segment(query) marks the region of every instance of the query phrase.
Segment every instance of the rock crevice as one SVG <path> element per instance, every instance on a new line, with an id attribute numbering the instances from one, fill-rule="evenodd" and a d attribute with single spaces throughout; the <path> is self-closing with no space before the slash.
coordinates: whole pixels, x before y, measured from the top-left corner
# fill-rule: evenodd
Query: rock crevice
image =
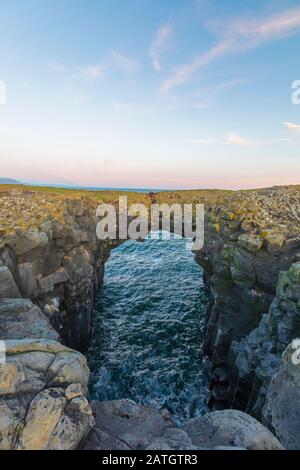
<path id="1" fill-rule="evenodd" d="M 93 425 L 93 417 L 87 397 L 88 370 L 85 359 L 78 351 L 84 352 L 88 347 L 91 328 L 91 317 L 96 293 L 102 285 L 105 262 L 110 251 L 118 242 L 99 242 L 96 237 L 96 210 L 99 200 L 84 196 L 72 195 L 64 199 L 56 194 L 21 190 L 14 190 L 0 193 L 4 217 L 7 213 L 7 227 L 0 231 L 0 339 L 6 342 L 7 364 L 0 364 L 0 448 L 75 449 Z M 284 389 L 283 383 L 287 373 L 281 358 L 282 354 L 292 340 L 300 335 L 299 309 L 300 287 L 300 187 L 281 187 L 254 191 L 229 192 L 199 191 L 186 195 L 182 193 L 162 193 L 156 196 L 157 202 L 205 202 L 205 247 L 196 254 L 196 260 L 203 266 L 205 279 L 210 288 L 211 298 L 205 337 L 205 349 L 212 361 L 211 405 L 216 409 L 228 407 L 246 411 L 266 423 L 277 435 L 287 447 L 298 444 L 289 437 L 278 422 L 281 411 L 272 405 L 272 394 Z M 11 232 L 7 229 L 11 217 L 8 207 L 23 218 Z M 173 449 L 169 435 L 163 443 L 153 440 L 147 444 L 151 446 L 169 445 Z M 299 384 L 291 378 L 292 388 L 297 396 Z M 26 226 L 31 214 L 34 220 L 34 226 Z M 188 436 L 185 445 L 195 445 Z M 178 435 L 182 440 L 184 435 L 174 430 Z"/>

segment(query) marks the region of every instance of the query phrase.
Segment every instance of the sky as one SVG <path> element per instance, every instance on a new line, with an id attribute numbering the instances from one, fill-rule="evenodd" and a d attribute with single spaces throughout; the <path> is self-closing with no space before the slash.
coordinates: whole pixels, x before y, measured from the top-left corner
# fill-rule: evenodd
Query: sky
<path id="1" fill-rule="evenodd" d="M 105 187 L 189 189 L 204 188 L 251 188 L 285 184 L 300 184 L 300 0 L 249 0 L 245 2 L 234 0 L 18 0 L 0 0 L 0 176 L 35 182 Z M 5 87 L 5 100 L 1 96 Z"/>

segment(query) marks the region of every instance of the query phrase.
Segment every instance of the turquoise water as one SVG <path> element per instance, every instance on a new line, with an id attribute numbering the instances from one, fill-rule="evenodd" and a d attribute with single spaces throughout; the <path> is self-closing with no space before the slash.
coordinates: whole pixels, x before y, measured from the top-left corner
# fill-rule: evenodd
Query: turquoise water
<path id="1" fill-rule="evenodd" d="M 128 398 L 140 403 L 168 409 L 181 421 L 205 413 L 208 394 L 209 365 L 202 352 L 204 320 L 208 299 L 208 295 L 202 279 L 202 269 L 196 264 L 186 241 L 173 236 L 171 240 L 147 240 L 143 242 L 128 241 L 113 251 L 106 265 L 104 285 L 98 297 L 94 314 L 92 341 L 88 356 L 91 370 L 90 391 L 92 398 L 100 400 L 110 400 Z"/>

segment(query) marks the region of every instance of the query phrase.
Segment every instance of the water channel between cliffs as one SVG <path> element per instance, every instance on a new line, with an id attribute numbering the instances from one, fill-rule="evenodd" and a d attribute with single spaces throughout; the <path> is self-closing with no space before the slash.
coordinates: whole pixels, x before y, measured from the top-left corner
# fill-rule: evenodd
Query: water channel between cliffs
<path id="1" fill-rule="evenodd" d="M 89 365 L 91 370 L 90 389 L 91 398 L 101 400 L 110 400 L 129 398 L 141 404 L 147 404 L 159 408 L 166 408 L 180 421 L 204 414 L 207 410 L 209 375 L 209 363 L 202 353 L 204 324 L 208 300 L 208 292 L 204 285 L 202 269 L 195 261 L 187 240 L 174 236 L 169 240 L 164 240 L 161 233 L 159 239 L 148 239 L 143 243 L 128 241 L 113 250 L 106 264 L 104 283 L 97 300 L 94 315 L 92 339 L 88 355 Z"/>

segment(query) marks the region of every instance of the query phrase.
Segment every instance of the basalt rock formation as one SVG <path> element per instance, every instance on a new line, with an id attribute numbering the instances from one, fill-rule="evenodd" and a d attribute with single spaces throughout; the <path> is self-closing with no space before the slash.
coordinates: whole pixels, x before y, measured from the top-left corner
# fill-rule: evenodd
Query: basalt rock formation
<path id="1" fill-rule="evenodd" d="M 32 194 L 28 191 L 13 191 L 13 194 L 3 196 L 2 207 L 9 203 L 8 209 L 16 219 L 22 217 L 30 219 L 31 212 L 37 218 L 40 206 L 45 213 L 40 215 L 42 222 L 36 221 L 34 228 L 13 231 L 3 236 L 0 248 L 0 298 L 30 298 L 44 313 L 63 341 L 71 347 L 84 352 L 88 345 L 95 293 L 100 288 L 103 277 L 103 268 L 107 253 L 108 244 L 98 242 L 96 236 L 96 220 L 95 213 L 97 205 L 88 201 L 46 198 L 44 194 L 35 195 L 36 200 L 32 201 Z"/>
<path id="2" fill-rule="evenodd" d="M 286 187 L 253 191 L 239 192 L 228 198 L 221 206 L 207 208 L 206 244 L 202 252 L 197 254 L 197 261 L 204 266 L 206 278 L 211 290 L 211 305 L 207 323 L 205 348 L 212 361 L 213 367 L 211 404 L 216 408 L 232 407 L 243 410 L 260 418 L 270 380 L 281 364 L 281 355 L 292 340 L 300 336 L 299 284 L 300 252 L 300 187 Z"/>
<path id="3" fill-rule="evenodd" d="M 7 187 L 0 191 L 1 212 L 0 241 L 0 340 L 6 341 L 7 357 L 6 364 L 0 364 L 0 448 L 75 449 L 95 423 L 87 397 L 88 370 L 84 356 L 75 350 L 84 352 L 88 346 L 95 295 L 102 283 L 105 262 L 111 249 L 120 242 L 100 241 L 96 238 L 96 208 L 100 202 L 117 202 L 118 193 L 98 193 Z M 155 196 L 155 202 L 176 203 L 205 203 L 205 247 L 196 254 L 196 260 L 203 266 L 205 279 L 210 288 L 211 298 L 205 337 L 205 349 L 212 362 L 211 404 L 215 409 L 236 408 L 263 420 L 277 435 L 287 447 L 297 446 L 299 441 L 290 439 L 288 432 L 280 421 L 286 405 L 283 399 L 274 407 L 273 393 L 284 395 L 285 362 L 281 359 L 282 354 L 292 340 L 300 336 L 300 187 L 280 187 L 253 191 L 230 192 L 226 191 L 202 191 L 162 193 Z M 149 205 L 153 200 L 144 195 L 130 195 L 134 202 L 143 202 Z M 299 393 L 298 378 L 290 370 L 294 396 Z M 295 415 L 299 412 L 299 399 L 294 403 Z"/>
<path id="4" fill-rule="evenodd" d="M 71 201 L 48 196 L 47 202 L 44 194 L 33 195 L 30 191 L 5 192 L 2 198 L 2 236 L 0 244 L 0 338 L 5 344 L 6 362 L 0 364 L 0 449 L 74 449 L 95 424 L 89 402 L 86 397 L 89 372 L 85 357 L 74 349 L 84 351 L 88 345 L 90 330 L 90 320 L 96 290 L 100 288 L 103 276 L 103 268 L 107 246 L 96 241 L 95 205 L 77 200 Z M 15 218 L 13 224 L 24 224 L 27 219 L 33 220 L 35 226 L 9 232 L 6 228 L 9 217 Z M 41 211 L 44 217 L 39 218 Z"/>

